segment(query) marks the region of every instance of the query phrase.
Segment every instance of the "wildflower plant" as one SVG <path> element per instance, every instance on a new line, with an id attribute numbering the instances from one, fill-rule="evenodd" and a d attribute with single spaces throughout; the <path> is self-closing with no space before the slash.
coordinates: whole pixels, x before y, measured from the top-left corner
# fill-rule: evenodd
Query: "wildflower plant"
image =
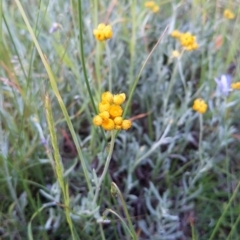
<path id="1" fill-rule="evenodd" d="M 159 13 L 160 1 L 144 1 L 140 4 L 135 0 L 128 4 L 123 1 L 59 1 L 55 4 L 38 1 L 38 5 L 27 1 L 14 0 L 15 5 L 3 0 L 0 7 L 1 30 L 0 109 L 0 157 L 1 199 L 0 204 L 1 236 L 13 239 L 94 239 L 98 240 L 123 239 L 238 239 L 240 218 L 238 212 L 239 192 L 240 188 L 238 159 L 240 152 L 238 145 L 239 137 L 239 68 L 229 71 L 229 64 L 239 66 L 238 44 L 240 23 L 233 19 L 239 19 L 239 5 L 234 1 L 228 2 L 229 10 L 224 12 L 213 2 L 189 1 L 161 1 L 161 13 L 152 16 L 149 12 Z M 182 54 L 199 49 L 195 54 Z M 233 21 L 223 21 L 223 17 Z M 167 36 L 167 31 L 174 40 Z"/>

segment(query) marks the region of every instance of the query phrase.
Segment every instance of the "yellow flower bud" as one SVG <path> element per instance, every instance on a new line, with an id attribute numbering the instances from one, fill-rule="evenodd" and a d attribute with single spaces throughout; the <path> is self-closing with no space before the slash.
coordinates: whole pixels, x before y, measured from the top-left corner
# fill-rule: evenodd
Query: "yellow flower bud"
<path id="1" fill-rule="evenodd" d="M 120 105 L 125 101 L 126 97 L 125 93 L 120 93 L 122 94 L 118 94 L 113 96 L 113 100 L 114 104 Z"/>
<path id="2" fill-rule="evenodd" d="M 109 111 L 111 117 L 113 118 L 122 116 L 123 111 L 121 107 L 118 105 L 114 105 L 114 104 L 110 106 Z"/>
<path id="3" fill-rule="evenodd" d="M 104 111 L 100 113 L 99 112 L 99 116 L 103 119 L 108 119 L 110 115 L 108 111 Z"/>
<path id="4" fill-rule="evenodd" d="M 98 115 L 96 115 L 93 119 L 93 124 L 96 126 L 100 126 L 102 123 L 102 118 Z"/>
<path id="5" fill-rule="evenodd" d="M 105 111 L 109 111 L 110 105 L 108 102 L 100 102 L 98 106 L 99 110 L 100 113 Z"/>
<path id="6" fill-rule="evenodd" d="M 107 26 L 103 23 L 100 23 L 97 28 L 98 30 L 102 30 Z"/>
<path id="7" fill-rule="evenodd" d="M 123 118 L 121 117 L 115 117 L 114 119 L 114 123 L 117 125 L 121 125 L 123 120 Z"/>
<path id="8" fill-rule="evenodd" d="M 155 6 L 155 2 L 153 1 L 146 1 L 145 3 L 145 7 L 151 8 Z"/>
<path id="9" fill-rule="evenodd" d="M 111 104 L 113 100 L 113 96 L 111 92 L 107 91 L 108 92 L 104 92 L 101 97 L 102 101 L 103 102 L 107 102 Z"/>
<path id="10" fill-rule="evenodd" d="M 103 31 L 98 29 L 94 29 L 93 33 L 96 39 L 100 41 L 106 40 L 105 39 L 105 37 Z"/>
<path id="11" fill-rule="evenodd" d="M 105 119 L 102 121 L 102 125 L 101 125 L 104 129 L 109 131 L 114 129 L 115 127 L 115 125 L 112 119 Z"/>
<path id="12" fill-rule="evenodd" d="M 113 33 L 112 32 L 112 27 L 109 25 L 107 25 L 103 30 L 104 35 L 106 39 L 108 39 L 112 38 Z"/>
<path id="13" fill-rule="evenodd" d="M 122 129 L 127 130 L 131 127 L 132 123 L 130 120 L 123 120 L 122 125 Z"/>

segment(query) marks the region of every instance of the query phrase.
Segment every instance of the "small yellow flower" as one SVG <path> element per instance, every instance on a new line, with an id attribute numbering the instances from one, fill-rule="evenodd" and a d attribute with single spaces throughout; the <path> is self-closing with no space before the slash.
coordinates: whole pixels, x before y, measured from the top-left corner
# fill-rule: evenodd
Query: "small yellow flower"
<path id="1" fill-rule="evenodd" d="M 198 45 L 196 41 L 196 37 L 190 33 L 188 31 L 187 33 L 183 33 L 180 37 L 179 39 L 181 44 L 185 49 L 189 51 L 196 50 L 198 47 Z"/>
<path id="2" fill-rule="evenodd" d="M 175 50 L 173 50 L 172 53 L 172 57 L 174 58 L 178 58 L 180 55 L 179 51 Z"/>
<path id="3" fill-rule="evenodd" d="M 131 127 L 132 123 L 130 120 L 123 120 L 122 125 L 122 129 L 127 130 Z"/>
<path id="4" fill-rule="evenodd" d="M 97 28 L 93 30 L 93 33 L 95 37 L 97 40 L 102 41 L 112 38 L 113 35 L 112 28 L 110 25 L 105 25 L 104 23 L 100 23 Z"/>
<path id="5" fill-rule="evenodd" d="M 111 119 L 104 119 L 102 122 L 101 126 L 106 130 L 110 131 L 114 129 L 115 127 L 114 121 Z"/>
<path id="6" fill-rule="evenodd" d="M 96 126 L 100 126 L 101 125 L 103 120 L 102 119 L 99 115 L 96 115 L 93 119 L 93 124 Z"/>
<path id="7" fill-rule="evenodd" d="M 145 3 L 145 7 L 150 8 L 154 7 L 155 6 L 155 2 L 153 1 L 146 1 Z"/>
<path id="8" fill-rule="evenodd" d="M 234 19 L 235 15 L 230 9 L 226 9 L 223 14 L 226 19 L 231 19 L 229 20 Z"/>
<path id="9" fill-rule="evenodd" d="M 236 90 L 240 90 L 240 82 L 235 82 L 237 83 L 232 83 L 231 86 L 232 89 Z"/>
<path id="10" fill-rule="evenodd" d="M 195 100 L 192 108 L 194 108 L 192 109 L 202 114 L 204 114 L 206 111 L 208 106 L 203 99 L 199 98 Z"/>
<path id="11" fill-rule="evenodd" d="M 96 39 L 100 41 L 106 40 L 105 39 L 104 35 L 103 31 L 102 31 L 98 29 L 94 29 L 93 33 Z"/>
<path id="12" fill-rule="evenodd" d="M 113 32 L 112 31 L 112 27 L 109 25 L 107 25 L 103 30 L 103 31 L 105 38 L 105 39 L 109 39 L 112 38 Z"/>
<path id="13" fill-rule="evenodd" d="M 99 115 L 102 119 L 107 119 L 111 116 L 110 115 L 108 111 L 102 111 L 104 112 L 100 112 Z"/>
<path id="14" fill-rule="evenodd" d="M 113 104 L 113 105 L 110 106 L 109 111 L 110 116 L 113 118 L 122 116 L 123 110 L 121 107 L 121 106 Z"/>
<path id="15" fill-rule="evenodd" d="M 153 13 L 155 13 L 159 12 L 160 9 L 159 6 L 156 5 L 151 9 Z"/>
<path id="16" fill-rule="evenodd" d="M 114 118 L 114 123 L 117 125 L 121 125 L 123 120 L 123 118 L 121 117 L 118 117 Z"/>
<path id="17" fill-rule="evenodd" d="M 99 110 L 100 113 L 106 111 L 108 111 L 110 107 L 110 104 L 107 102 L 100 102 L 98 106 Z"/>
<path id="18" fill-rule="evenodd" d="M 109 102 L 107 103 L 111 104 L 113 100 L 113 96 L 111 92 L 107 91 L 108 92 L 104 92 L 101 96 L 102 102 Z"/>
<path id="19" fill-rule="evenodd" d="M 174 39 L 175 38 L 179 39 L 181 37 L 182 33 L 181 32 L 177 30 L 173 30 L 171 33 L 171 35 Z"/>
<path id="20" fill-rule="evenodd" d="M 153 13 L 157 13 L 159 11 L 160 7 L 153 1 L 146 1 L 145 3 L 145 7 L 150 9 Z"/>
<path id="21" fill-rule="evenodd" d="M 125 101 L 126 97 L 125 93 L 121 93 L 121 94 L 114 95 L 113 98 L 113 103 L 115 104 L 120 105 Z"/>

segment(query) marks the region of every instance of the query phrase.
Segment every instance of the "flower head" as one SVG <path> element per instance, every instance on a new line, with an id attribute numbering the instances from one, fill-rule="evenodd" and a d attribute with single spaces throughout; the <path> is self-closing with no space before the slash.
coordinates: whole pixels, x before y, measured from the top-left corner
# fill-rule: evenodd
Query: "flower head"
<path id="1" fill-rule="evenodd" d="M 240 82 L 235 82 L 237 83 L 232 83 L 231 86 L 232 89 L 236 90 L 240 90 Z"/>
<path id="2" fill-rule="evenodd" d="M 227 74 L 222 74 L 224 75 L 221 75 L 220 79 L 216 78 L 215 79 L 216 84 L 217 82 L 217 87 L 219 92 L 224 95 L 227 96 L 231 90 L 231 84 L 232 78 L 231 76 Z"/>
<path id="3" fill-rule="evenodd" d="M 234 19 L 235 15 L 230 9 L 226 9 L 223 14 L 226 19 L 231 19 L 229 20 Z"/>
<path id="4" fill-rule="evenodd" d="M 104 23 L 100 23 L 97 28 L 93 30 L 93 34 L 97 40 L 102 41 L 112 38 L 113 34 L 111 25 L 105 25 Z"/>
<path id="5" fill-rule="evenodd" d="M 109 111 L 110 116 L 113 118 L 122 116 L 123 110 L 121 107 L 121 106 L 113 104 L 113 105 L 110 106 Z"/>
<path id="6" fill-rule="evenodd" d="M 181 32 L 177 30 L 173 30 L 171 33 L 171 35 L 174 39 L 175 38 L 179 39 L 181 37 L 182 33 Z"/>
<path id="7" fill-rule="evenodd" d="M 198 45 L 196 41 L 196 37 L 190 33 L 189 32 L 181 34 L 180 38 L 179 39 L 181 44 L 186 50 L 190 51 L 198 49 Z"/>
<path id="8" fill-rule="evenodd" d="M 208 106 L 203 99 L 199 98 L 195 100 L 192 108 L 194 108 L 192 109 L 202 114 L 204 114 L 206 111 Z"/>
<path id="9" fill-rule="evenodd" d="M 153 1 L 146 1 L 145 3 L 145 7 L 150 9 L 153 13 L 157 13 L 160 9 L 160 7 Z"/>
<path id="10" fill-rule="evenodd" d="M 128 130 L 131 126 L 131 121 L 126 119 L 123 119 L 122 114 L 123 114 L 123 110 L 121 106 L 120 105 L 125 101 L 126 97 L 125 93 L 118 94 L 114 95 L 111 92 L 107 91 L 108 92 L 104 92 L 101 96 L 101 102 L 99 102 L 98 107 L 99 112 L 98 115 L 94 116 L 93 120 L 93 124 L 96 126 L 100 126 L 105 130 L 110 131 L 115 129 L 118 130 L 125 129 L 123 130 Z"/>
<path id="11" fill-rule="evenodd" d="M 125 93 L 120 93 L 122 94 L 118 94 L 113 96 L 113 100 L 114 104 L 120 105 L 125 101 L 126 97 Z"/>

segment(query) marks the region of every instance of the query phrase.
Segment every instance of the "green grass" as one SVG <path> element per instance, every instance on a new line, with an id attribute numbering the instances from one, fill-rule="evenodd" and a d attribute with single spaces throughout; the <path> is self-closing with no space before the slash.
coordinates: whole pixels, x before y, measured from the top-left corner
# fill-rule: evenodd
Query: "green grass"
<path id="1" fill-rule="evenodd" d="M 15 0 L 11 1 L 1 1 L 0 58 L 0 239 L 81 239 L 88 240 L 143 239 L 160 240 L 179 239 L 205 240 L 221 239 L 236 240 L 240 234 L 239 203 L 240 150 L 239 119 L 240 99 L 238 90 L 233 91 L 225 97 L 217 89 L 215 78 L 227 73 L 231 74 L 234 82 L 239 81 L 240 1 L 178 1 L 174 0 L 156 1 L 161 10 L 155 14 L 144 6 L 144 1 L 81 1 Z M 92 117 L 98 113 L 98 103 L 104 90 L 115 93 L 126 93 L 127 98 L 124 104 L 124 117 L 133 119 L 132 127 L 128 131 L 108 132 L 92 124 Z M 180 43 L 169 34 L 176 29 L 183 32 L 190 32 L 196 36 L 199 47 L 196 51 L 182 51 Z M 100 22 L 111 24 L 114 36 L 109 40 L 100 43 L 93 37 L 93 31 Z M 208 111 L 202 115 L 192 110 L 193 101 L 200 96 L 208 105 Z M 226 8 L 232 9 L 236 16 L 233 20 L 225 19 L 222 14 Z M 182 55 L 178 58 L 173 58 L 172 50 L 178 50 Z M 56 30 L 52 33 L 48 32 L 55 22 Z"/>

